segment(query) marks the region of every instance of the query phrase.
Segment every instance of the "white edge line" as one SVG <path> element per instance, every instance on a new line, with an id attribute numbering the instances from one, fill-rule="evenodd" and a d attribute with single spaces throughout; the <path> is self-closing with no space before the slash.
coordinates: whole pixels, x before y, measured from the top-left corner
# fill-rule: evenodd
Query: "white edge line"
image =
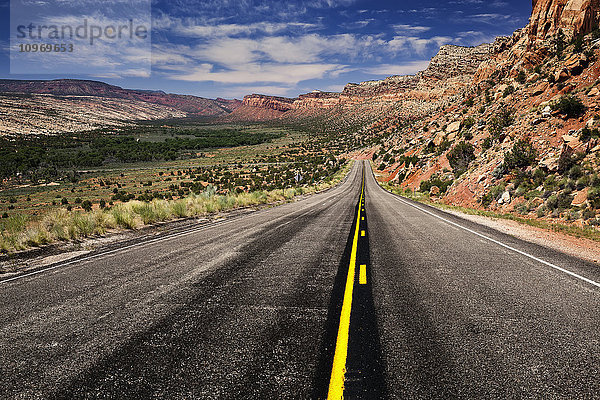
<path id="1" fill-rule="evenodd" d="M 596 287 L 600 288 L 600 283 L 594 281 L 546 261 L 496 240 L 487 236 L 456 223 L 440 216 L 412 203 L 407 201 L 402 198 L 397 196 L 392 193 L 388 192 L 393 195 L 395 199 L 403 203 L 441 220 L 447 223 L 455 226 L 501 246 L 512 251 L 527 257 L 538 262 L 576 278 L 586 282 Z"/>

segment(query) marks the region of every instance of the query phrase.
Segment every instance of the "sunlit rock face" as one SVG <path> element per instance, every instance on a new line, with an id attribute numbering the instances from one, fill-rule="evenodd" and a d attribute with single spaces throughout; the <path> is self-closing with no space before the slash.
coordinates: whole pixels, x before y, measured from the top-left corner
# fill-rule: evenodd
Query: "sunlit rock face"
<path id="1" fill-rule="evenodd" d="M 533 9 L 529 27 L 529 35 L 531 40 L 543 40 L 557 34 L 560 28 L 568 38 L 576 35 L 589 33 L 598 24 L 600 15 L 600 0 L 533 0 Z"/>

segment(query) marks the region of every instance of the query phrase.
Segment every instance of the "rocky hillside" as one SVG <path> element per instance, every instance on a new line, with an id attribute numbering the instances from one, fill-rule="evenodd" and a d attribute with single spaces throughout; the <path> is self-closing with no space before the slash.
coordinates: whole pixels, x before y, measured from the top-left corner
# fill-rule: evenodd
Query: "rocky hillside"
<path id="1" fill-rule="evenodd" d="M 48 81 L 0 80 L 0 134 L 41 134 L 80 131 L 110 126 L 122 126 L 129 121 L 187 117 L 221 117 L 229 114 L 241 105 L 241 101 L 218 99 L 214 100 L 193 96 L 170 94 L 159 91 L 130 90 L 100 82 L 83 80 L 62 79 Z"/>
<path id="2" fill-rule="evenodd" d="M 188 95 L 168 94 L 162 91 L 131 90 L 97 81 L 65 79 L 47 81 L 39 80 L 0 80 L 0 93 L 48 94 L 58 96 L 91 96 L 142 101 L 152 104 L 171 107 L 192 116 L 220 116 L 230 113 L 242 103 L 238 100 L 210 99 Z"/>
<path id="3" fill-rule="evenodd" d="M 136 120 L 147 120 L 177 118 L 186 117 L 186 113 L 171 107 L 153 104 L 138 100 L 121 99 L 93 96 L 59 96 L 40 94 L 0 93 L 0 135 L 34 135 L 67 132 L 79 132 L 102 128 L 120 127 L 125 126 Z"/>
<path id="4" fill-rule="evenodd" d="M 302 95 L 294 99 L 253 94 L 245 97 L 242 105 L 227 118 L 231 120 L 279 119 L 296 121 L 306 119 L 319 118 L 345 120 L 350 124 L 358 124 L 376 119 L 391 112 L 396 113 L 401 112 L 407 117 L 413 118 L 424 115 L 452 103 L 470 81 L 480 64 L 490 58 L 491 45 L 485 44 L 477 47 L 443 46 L 425 71 L 412 76 L 393 76 L 382 80 L 348 84 L 341 93 L 322 92 L 318 91 Z"/>
<path id="5" fill-rule="evenodd" d="M 584 34 L 592 31 L 594 27 L 598 25 L 600 4 L 600 0 L 533 0 L 533 9 L 532 14 L 528 28 L 528 33 L 530 40 L 543 40 L 556 35 L 560 29 L 570 38 L 582 33 Z"/>
<path id="6" fill-rule="evenodd" d="M 461 99 L 431 115 L 414 121 L 408 121 L 396 115 L 378 120 L 363 130 L 361 134 L 374 138 L 379 144 L 370 151 L 384 178 L 408 190 L 419 190 L 446 203 L 513 213 L 532 218 L 567 221 L 589 226 L 600 226 L 600 176 L 600 31 L 598 27 L 600 5 L 598 1 L 572 0 L 534 0 L 533 12 L 528 26 L 507 38 L 500 38 L 492 45 L 490 57 L 479 65 L 476 72 L 457 98 Z"/>

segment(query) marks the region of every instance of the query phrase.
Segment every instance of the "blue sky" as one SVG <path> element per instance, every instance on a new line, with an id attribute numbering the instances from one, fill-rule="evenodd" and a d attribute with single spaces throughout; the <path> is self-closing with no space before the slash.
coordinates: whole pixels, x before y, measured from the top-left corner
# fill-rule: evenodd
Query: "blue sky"
<path id="1" fill-rule="evenodd" d="M 346 83 L 377 79 L 396 74 L 411 74 L 426 67 L 428 61 L 442 44 L 473 45 L 491 41 L 496 35 L 507 35 L 526 25 L 531 11 L 531 2 L 520 0 L 457 0 L 444 2 L 428 0 L 294 0 L 283 1 L 261 0 L 152 0 L 152 74 L 121 73 L 78 75 L 68 73 L 44 74 L 10 74 L 9 49 L 10 27 L 10 9 L 8 0 L 0 0 L 0 78 L 17 79 L 44 79 L 67 78 L 94 79 L 129 88 L 150 89 L 209 97 L 241 98 L 244 94 L 257 93 L 292 96 L 318 89 L 340 91 Z M 118 55 L 106 54 L 106 65 L 116 64 Z M 107 0 L 85 0 L 104 4 Z"/>

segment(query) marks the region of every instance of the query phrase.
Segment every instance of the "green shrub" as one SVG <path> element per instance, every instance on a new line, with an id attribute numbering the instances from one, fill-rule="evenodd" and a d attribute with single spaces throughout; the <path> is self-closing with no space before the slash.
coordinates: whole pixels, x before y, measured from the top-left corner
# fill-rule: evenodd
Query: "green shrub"
<path id="1" fill-rule="evenodd" d="M 523 168 L 532 165 L 536 160 L 537 156 L 537 152 L 529 140 L 523 139 L 519 139 L 513 146 L 511 150 L 504 155 L 504 163 L 506 167 L 510 170 L 518 168 Z"/>
<path id="2" fill-rule="evenodd" d="M 584 220 L 588 220 L 596 217 L 596 211 L 591 208 L 587 208 L 582 211 L 581 216 Z"/>
<path id="3" fill-rule="evenodd" d="M 181 200 L 179 200 L 174 202 L 172 205 L 172 214 L 179 218 L 183 218 L 188 216 L 187 203 L 185 199 Z"/>
<path id="4" fill-rule="evenodd" d="M 86 200 L 82 202 L 81 205 L 84 210 L 88 212 L 92 210 L 92 204 L 90 200 Z"/>
<path id="5" fill-rule="evenodd" d="M 452 149 L 447 155 L 450 165 L 454 172 L 456 176 L 462 175 L 468 168 L 470 163 L 475 159 L 474 147 L 469 143 L 465 142 L 461 142 Z"/>
<path id="6" fill-rule="evenodd" d="M 422 192 L 427 193 L 430 191 L 431 187 L 436 186 L 440 189 L 440 194 L 445 193 L 450 185 L 454 182 L 451 180 L 443 180 L 438 177 L 433 177 L 428 180 L 421 182 L 419 190 Z"/>
<path id="7" fill-rule="evenodd" d="M 481 201 L 482 205 L 486 207 L 488 207 L 492 202 L 493 201 L 500 197 L 501 194 L 504 193 L 505 189 L 505 185 L 504 184 L 500 184 L 493 187 L 484 195 Z"/>
<path id="8" fill-rule="evenodd" d="M 521 203 L 513 208 L 514 211 L 523 216 L 528 214 L 529 212 L 529 205 L 525 203 Z"/>
<path id="9" fill-rule="evenodd" d="M 554 194 L 549 197 L 546 202 L 546 206 L 551 210 L 560 210 L 570 208 L 573 200 L 574 196 L 564 192 L 560 192 L 559 194 Z"/>
<path id="10" fill-rule="evenodd" d="M 565 95 L 560 98 L 557 102 L 552 105 L 552 109 L 561 113 L 565 115 L 570 118 L 578 117 L 585 112 L 586 108 L 580 99 L 574 96 L 569 95 Z"/>
<path id="11" fill-rule="evenodd" d="M 475 124 L 475 119 L 472 117 L 468 117 L 461 122 L 461 129 L 468 129 L 472 128 Z"/>
<path id="12" fill-rule="evenodd" d="M 507 86 L 503 93 L 503 98 L 505 98 L 514 93 L 515 92 L 515 88 L 511 85 L 510 85 L 508 86 Z"/>
<path id="13" fill-rule="evenodd" d="M 594 208 L 600 208 L 600 188 L 596 187 L 592 187 L 588 192 L 587 197 L 587 199 Z"/>
<path id="14" fill-rule="evenodd" d="M 72 219 L 76 229 L 77 233 L 77 237 L 79 236 L 83 237 L 87 237 L 91 235 L 95 232 L 96 226 L 94 219 L 88 215 L 78 213 L 74 213 Z"/>
<path id="15" fill-rule="evenodd" d="M 584 48 L 584 43 L 583 36 L 581 35 L 579 35 L 575 37 L 573 42 L 574 44 L 574 51 L 575 53 L 579 53 L 583 52 Z"/>
<path id="16" fill-rule="evenodd" d="M 128 229 L 134 229 L 136 226 L 135 217 L 133 213 L 121 206 L 115 206 L 110 211 L 114 219 L 116 224 L 121 227 Z"/>
<path id="17" fill-rule="evenodd" d="M 546 206 L 542 206 L 538 208 L 536 212 L 536 216 L 539 218 L 541 218 L 545 216 L 547 214 L 548 210 Z"/>
<path id="18" fill-rule="evenodd" d="M 483 140 L 482 145 L 482 149 L 485 150 L 486 150 L 492 147 L 493 141 L 494 140 L 490 137 L 487 137 Z"/>
<path id="19" fill-rule="evenodd" d="M 559 30 L 556 37 L 554 41 L 555 49 L 555 53 L 558 58 L 561 58 L 566 45 L 564 32 L 560 28 Z"/>
<path id="20" fill-rule="evenodd" d="M 508 127 L 514 123 L 514 113 L 512 109 L 504 108 L 488 122 L 488 129 L 493 139 L 498 139 L 503 135 L 504 129 Z"/>
<path id="21" fill-rule="evenodd" d="M 589 129 L 588 127 L 584 127 L 581 132 L 580 139 L 581 141 L 585 142 L 589 141 L 592 138 L 596 138 L 600 137 L 600 133 L 598 129 Z"/>
<path id="22" fill-rule="evenodd" d="M 0 223 L 0 227 L 2 232 L 13 234 L 17 233 L 23 230 L 26 226 L 29 220 L 27 216 L 19 214 L 14 215 L 10 216 L 6 219 Z"/>
<path id="23" fill-rule="evenodd" d="M 535 198 L 541 197 L 544 194 L 540 191 L 536 190 L 531 190 L 524 194 L 525 199 L 527 200 L 531 200 Z"/>
<path id="24" fill-rule="evenodd" d="M 557 207 L 558 209 L 558 197 L 556 194 L 552 194 L 546 201 L 545 206 L 550 210 L 555 210 Z"/>
<path id="25" fill-rule="evenodd" d="M 447 150 L 450 148 L 451 144 L 445 137 L 444 139 L 436 148 L 436 155 L 438 156 L 442 154 Z"/>

